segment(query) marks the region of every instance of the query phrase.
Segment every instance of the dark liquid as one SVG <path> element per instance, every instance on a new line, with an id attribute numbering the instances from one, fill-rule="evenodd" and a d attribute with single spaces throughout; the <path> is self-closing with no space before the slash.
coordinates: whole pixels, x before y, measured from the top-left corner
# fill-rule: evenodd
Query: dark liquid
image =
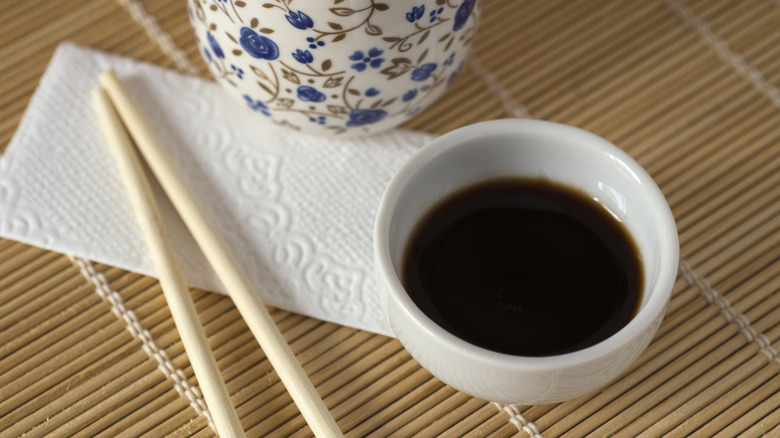
<path id="1" fill-rule="evenodd" d="M 576 190 L 544 181 L 515 179 L 500 179 L 471 187 L 443 201 L 421 220 L 407 245 L 403 263 L 403 282 L 412 299 L 432 320 L 461 339 L 490 350 L 514 355 L 543 356 L 572 352 L 596 344 L 618 331 L 634 317 L 641 301 L 643 277 L 637 248 L 625 229 L 602 205 Z"/>

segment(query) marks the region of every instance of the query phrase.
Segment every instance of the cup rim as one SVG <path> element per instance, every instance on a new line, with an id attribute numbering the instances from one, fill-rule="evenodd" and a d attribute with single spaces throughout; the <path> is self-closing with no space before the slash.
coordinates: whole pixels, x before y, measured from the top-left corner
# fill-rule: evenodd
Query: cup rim
<path id="1" fill-rule="evenodd" d="M 657 317 L 665 311 L 676 277 L 679 254 L 678 236 L 673 215 L 664 195 L 646 170 L 624 151 L 601 137 L 579 128 L 554 122 L 526 119 L 502 119 L 476 123 L 456 129 L 436 138 L 414 154 L 398 171 L 387 186 L 378 207 L 374 230 L 374 257 L 377 273 L 388 291 L 388 299 L 394 299 L 418 328 L 426 332 L 463 356 L 482 363 L 509 369 L 536 371 L 567 368 L 602 358 L 630 342 L 639 334 L 653 325 Z M 606 339 L 592 346 L 572 352 L 547 356 L 521 356 L 492 351 L 468 342 L 447 331 L 432 320 L 415 304 L 402 285 L 393 265 L 390 253 L 389 230 L 391 212 L 406 184 L 419 168 L 450 148 L 464 145 L 480 137 L 522 133 L 531 134 L 576 136 L 583 146 L 609 152 L 611 157 L 626 166 L 635 176 L 639 184 L 644 186 L 659 229 L 659 267 L 656 281 L 648 299 L 628 324 Z"/>

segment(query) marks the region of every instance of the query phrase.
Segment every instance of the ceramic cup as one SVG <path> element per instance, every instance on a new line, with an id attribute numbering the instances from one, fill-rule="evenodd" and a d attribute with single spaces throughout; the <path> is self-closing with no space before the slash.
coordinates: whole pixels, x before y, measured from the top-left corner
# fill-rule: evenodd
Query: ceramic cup
<path id="1" fill-rule="evenodd" d="M 431 104 L 444 92 L 464 63 L 468 49 L 475 35 L 480 13 L 479 0 L 323 0 L 294 3 L 290 0 L 241 1 L 237 0 L 189 0 L 190 20 L 201 52 L 214 78 L 236 99 L 261 116 L 306 133 L 348 136 L 363 135 L 390 129 L 403 123 Z"/>
<path id="2" fill-rule="evenodd" d="M 679 246 L 675 223 L 666 200 L 647 172 L 622 150 L 598 136 L 574 127 L 541 121 L 513 119 L 484 122 L 458 129 L 436 139 L 413 156 L 391 180 L 379 205 L 374 232 L 374 254 L 378 283 L 387 293 L 390 322 L 401 343 L 422 366 L 446 383 L 471 395 L 492 401 L 513 404 L 543 404 L 571 399 L 601 387 L 615 378 L 633 362 L 647 346 L 661 322 L 676 278 Z M 462 188 L 496 177 L 522 177 L 547 179 L 580 189 L 604 205 L 619 218 L 633 237 L 639 249 L 645 275 L 643 298 L 638 314 L 617 333 L 597 344 L 571 353 L 540 357 L 524 357 L 493 352 L 463 341 L 437 325 L 418 308 L 404 289 L 399 274 L 405 244 L 418 221 L 437 202 Z"/>

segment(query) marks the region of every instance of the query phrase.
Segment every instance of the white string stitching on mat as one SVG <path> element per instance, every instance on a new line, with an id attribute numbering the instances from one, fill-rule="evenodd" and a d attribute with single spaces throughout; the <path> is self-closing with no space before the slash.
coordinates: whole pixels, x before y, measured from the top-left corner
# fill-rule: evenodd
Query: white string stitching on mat
<path id="1" fill-rule="evenodd" d="M 741 55 L 733 52 L 726 41 L 713 33 L 708 24 L 700 19 L 690 10 L 686 8 L 677 0 L 664 0 L 668 7 L 675 13 L 690 27 L 697 32 L 703 41 L 712 48 L 722 60 L 730 65 L 742 76 L 749 80 L 757 90 L 770 100 L 776 107 L 780 108 L 780 90 L 768 83 L 760 71 L 748 64 Z M 721 309 L 721 313 L 727 321 L 737 323 L 741 332 L 749 342 L 756 342 L 760 348 L 760 352 L 767 356 L 770 361 L 780 362 L 780 358 L 767 337 L 761 333 L 757 333 L 744 315 L 734 310 L 726 298 L 709 285 L 706 279 L 699 278 L 685 261 L 681 259 L 679 269 L 684 279 L 691 285 L 697 286 L 702 294 L 709 303 L 714 303 Z M 780 5 L 779 1 L 775 0 L 774 3 Z"/>
<path id="2" fill-rule="evenodd" d="M 493 74 L 484 68 L 480 62 L 475 58 L 469 58 L 468 66 L 472 73 L 484 83 L 490 92 L 499 98 L 506 110 L 515 117 L 520 118 L 532 118 L 527 108 L 515 100 L 509 91 L 504 88 Z"/>
<path id="3" fill-rule="evenodd" d="M 103 298 L 107 297 L 112 305 L 112 310 L 128 322 L 128 330 L 142 341 L 144 350 L 158 361 L 160 370 L 174 381 L 174 385 L 178 392 L 186 396 L 197 413 L 205 416 L 211 429 L 216 430 L 212 417 L 197 386 L 190 386 L 181 370 L 175 368 L 164 350 L 158 348 L 147 330 L 143 330 L 133 312 L 125 308 L 118 293 L 111 291 L 102 274 L 90 275 L 95 272 L 90 262 L 83 259 L 71 257 L 82 269 L 82 273 L 95 284 L 98 292 Z M 129 12 L 133 20 L 143 27 L 149 38 L 158 44 L 164 54 L 171 58 L 179 70 L 193 75 L 198 73 L 198 69 L 187 59 L 186 55 L 180 48 L 176 46 L 171 35 L 161 29 L 156 19 L 145 10 L 141 3 L 136 0 L 118 0 L 119 4 Z"/>
<path id="4" fill-rule="evenodd" d="M 111 304 L 113 313 L 126 322 L 126 327 L 133 337 L 138 338 L 142 343 L 143 349 L 158 362 L 158 367 L 166 377 L 173 380 L 175 389 L 182 395 L 186 396 L 197 413 L 205 416 L 212 430 L 216 430 L 210 413 L 197 386 L 191 386 L 182 371 L 174 366 L 166 352 L 158 347 L 152 338 L 150 332 L 142 327 L 139 320 L 133 311 L 125 307 L 123 299 L 119 293 L 111 289 L 104 275 L 96 271 L 91 261 L 79 257 L 69 256 L 70 260 L 79 267 L 82 275 L 95 285 L 98 295 Z"/>
<path id="5" fill-rule="evenodd" d="M 194 75 L 198 73 L 197 69 L 187 58 L 185 53 L 179 48 L 175 44 L 170 34 L 161 29 L 156 19 L 146 11 L 140 3 L 136 0 L 118 0 L 119 4 L 126 9 L 134 20 L 143 27 L 149 37 L 160 46 L 161 50 L 172 59 L 178 68 L 186 73 Z"/>
<path id="6" fill-rule="evenodd" d="M 679 270 L 682 276 L 689 285 L 697 287 L 708 302 L 716 304 L 720 309 L 721 315 L 729 322 L 733 322 L 738 325 L 743 336 L 750 342 L 755 342 L 760 348 L 760 353 L 764 354 L 770 362 L 773 361 L 780 363 L 780 358 L 767 337 L 762 333 L 757 333 L 750 323 L 745 315 L 735 310 L 729 303 L 727 298 L 715 290 L 705 279 L 698 277 L 686 261 L 681 260 L 679 264 Z"/>
<path id="7" fill-rule="evenodd" d="M 524 431 L 532 438 L 543 438 L 537 426 L 532 422 L 525 419 L 521 414 L 518 407 L 514 405 L 505 405 L 494 401 L 493 403 L 499 411 L 503 410 L 507 412 L 510 417 L 509 421 L 516 426 L 518 430 Z"/>
<path id="8" fill-rule="evenodd" d="M 707 23 L 701 20 L 676 0 L 664 0 L 668 7 L 675 13 L 690 27 L 697 32 L 704 42 L 715 50 L 716 54 L 724 61 L 730 65 L 741 75 L 750 81 L 758 91 L 768 98 L 776 107 L 780 108 L 780 90 L 768 83 L 760 71 L 748 64 L 741 55 L 733 52 L 726 41 L 714 34 Z"/>

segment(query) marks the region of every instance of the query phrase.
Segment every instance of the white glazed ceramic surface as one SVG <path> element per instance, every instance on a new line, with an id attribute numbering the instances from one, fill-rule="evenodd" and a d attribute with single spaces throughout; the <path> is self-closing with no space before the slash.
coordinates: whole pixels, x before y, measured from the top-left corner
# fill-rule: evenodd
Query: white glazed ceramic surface
<path id="1" fill-rule="evenodd" d="M 629 366 L 647 346 L 662 320 L 676 276 L 679 246 L 673 217 L 664 197 L 649 175 L 623 151 L 600 137 L 577 128 L 549 122 L 513 119 L 480 123 L 459 129 L 438 138 L 421 150 L 398 172 L 389 185 L 379 207 L 375 228 L 375 261 L 379 284 L 387 290 L 390 322 L 399 339 L 416 360 L 443 381 L 469 394 L 492 401 L 516 404 L 536 404 L 556 402 L 574 398 L 605 385 Z M 582 190 L 604 205 L 625 224 L 638 245 L 645 270 L 644 296 L 640 310 L 631 322 L 611 337 L 591 347 L 571 353 L 545 357 L 520 357 L 488 351 L 461 340 L 435 324 L 414 304 L 401 285 L 399 271 L 407 237 L 421 216 L 437 201 L 459 189 L 487 179 L 509 176 L 537 177 L 557 181 Z"/>
<path id="2" fill-rule="evenodd" d="M 445 90 L 462 66 L 476 30 L 481 10 L 477 0 L 322 0 L 299 2 L 288 0 L 243 1 L 237 0 L 189 0 L 190 19 L 202 54 L 216 80 L 237 99 L 257 114 L 306 133 L 349 136 L 369 134 L 398 126 L 435 101 Z"/>

